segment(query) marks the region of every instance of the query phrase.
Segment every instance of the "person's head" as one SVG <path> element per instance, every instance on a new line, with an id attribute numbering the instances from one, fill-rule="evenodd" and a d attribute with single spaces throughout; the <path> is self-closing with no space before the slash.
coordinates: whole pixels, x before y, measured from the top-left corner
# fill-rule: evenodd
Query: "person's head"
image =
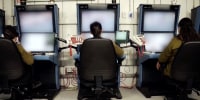
<path id="1" fill-rule="evenodd" d="M 92 35 L 93 33 L 94 38 L 100 38 L 101 37 L 102 27 L 100 23 L 95 21 L 96 22 L 94 22 L 90 24 L 90 29 Z"/>
<path id="2" fill-rule="evenodd" d="M 4 36 L 4 38 L 12 40 L 13 39 L 19 36 L 19 34 L 13 26 L 9 25 L 7 25 L 6 27 L 5 25 L 5 30 L 3 34 Z"/>
<path id="3" fill-rule="evenodd" d="M 192 20 L 190 18 L 184 17 L 186 18 L 183 18 L 179 21 L 178 26 L 179 33 L 178 37 L 185 42 L 192 41 L 200 40 L 199 39 L 199 37 L 194 28 Z"/>

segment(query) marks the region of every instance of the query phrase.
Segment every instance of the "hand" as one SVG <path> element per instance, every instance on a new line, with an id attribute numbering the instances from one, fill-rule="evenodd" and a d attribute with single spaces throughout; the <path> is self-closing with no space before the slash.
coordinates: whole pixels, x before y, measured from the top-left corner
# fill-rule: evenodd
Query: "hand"
<path id="1" fill-rule="evenodd" d="M 18 44 L 19 42 L 20 44 L 18 37 L 16 37 L 12 39 L 13 42 Z"/>
<path id="2" fill-rule="evenodd" d="M 147 43 L 146 42 L 144 38 L 145 37 L 141 37 L 140 39 L 143 44 Z"/>
<path id="3" fill-rule="evenodd" d="M 160 68 L 160 64 L 161 63 L 157 62 L 156 67 L 157 70 L 161 69 Z"/>

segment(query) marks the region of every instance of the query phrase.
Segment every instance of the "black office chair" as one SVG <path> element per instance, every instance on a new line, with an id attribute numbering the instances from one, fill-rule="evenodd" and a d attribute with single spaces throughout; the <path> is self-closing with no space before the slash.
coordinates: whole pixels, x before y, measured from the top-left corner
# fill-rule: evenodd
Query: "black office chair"
<path id="1" fill-rule="evenodd" d="M 11 93 L 11 99 L 18 100 L 22 100 L 22 97 L 25 96 L 29 89 L 31 89 L 31 84 L 29 87 L 29 82 L 31 82 L 31 77 L 27 75 L 24 75 L 25 71 L 24 63 L 22 61 L 21 57 L 15 44 L 10 40 L 2 38 L 0 38 L 0 93 L 4 93 L 6 94 Z"/>
<path id="2" fill-rule="evenodd" d="M 199 61 L 200 53 L 200 41 L 195 41 L 197 42 L 189 42 L 185 43 L 181 46 L 177 52 L 177 53 L 172 64 L 171 73 L 171 77 L 168 82 L 171 86 L 175 86 L 177 91 L 177 92 L 174 99 L 177 100 L 189 100 L 189 97 L 188 99 L 187 94 L 191 93 L 192 89 L 194 88 L 194 84 L 197 84 L 198 81 L 197 81 L 200 74 L 200 59 Z"/>
<path id="3" fill-rule="evenodd" d="M 117 61 L 117 57 L 114 49 L 112 41 L 107 39 L 88 39 L 83 42 L 83 44 L 80 49 L 80 64 L 76 67 L 78 67 L 79 85 L 78 100 L 81 100 L 85 98 L 94 98 L 91 100 L 104 100 L 108 99 L 113 98 L 121 99 L 122 97 L 119 88 L 119 66 L 120 66 Z"/>

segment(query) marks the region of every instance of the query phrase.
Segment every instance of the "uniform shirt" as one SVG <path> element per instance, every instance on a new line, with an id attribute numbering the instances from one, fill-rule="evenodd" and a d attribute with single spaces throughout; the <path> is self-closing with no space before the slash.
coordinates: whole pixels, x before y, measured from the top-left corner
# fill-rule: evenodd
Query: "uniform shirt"
<path id="1" fill-rule="evenodd" d="M 124 51 L 117 45 L 113 42 L 114 47 L 116 54 L 118 58 L 122 58 L 124 55 Z"/>
<path id="2" fill-rule="evenodd" d="M 165 69 L 164 70 L 164 75 L 169 76 L 170 78 L 171 68 L 171 67 L 174 57 L 175 56 L 178 49 L 181 45 L 182 43 L 182 41 L 176 37 L 174 37 L 168 45 L 160 55 L 158 59 L 159 63 L 166 63 L 167 64 Z"/>

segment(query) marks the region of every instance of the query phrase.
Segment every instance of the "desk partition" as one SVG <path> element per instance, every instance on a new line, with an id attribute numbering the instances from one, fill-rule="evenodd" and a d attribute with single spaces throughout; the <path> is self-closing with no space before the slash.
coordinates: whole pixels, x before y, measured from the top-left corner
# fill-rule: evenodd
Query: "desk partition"
<path id="1" fill-rule="evenodd" d="M 180 5 L 164 5 L 166 4 L 161 5 L 153 4 L 155 5 L 145 4 L 140 4 L 138 8 L 138 32 L 139 36 L 140 34 L 144 35 L 144 39 L 146 40 L 145 47 L 145 52 L 143 56 L 138 56 L 138 67 L 137 72 L 138 76 L 136 80 L 136 86 L 139 91 L 146 97 L 148 98 L 152 96 L 161 95 L 165 94 L 168 92 L 163 80 L 162 79 L 162 73 L 156 69 L 156 64 L 158 60 L 159 54 L 163 51 L 170 41 L 176 34 L 177 27 L 179 15 Z"/>
<path id="2" fill-rule="evenodd" d="M 50 5 L 19 5 L 15 6 L 15 11 L 17 22 L 17 26 L 20 33 L 21 38 L 20 39 L 22 44 L 25 49 L 33 53 L 34 54 L 33 75 L 33 80 L 40 81 L 42 84 L 39 88 L 38 92 L 40 93 L 44 92 L 47 94 L 43 95 L 42 93 L 42 96 L 51 96 L 55 94 L 58 92 L 60 88 L 60 84 L 59 75 L 60 77 L 59 70 L 59 56 L 58 51 L 59 45 L 57 39 L 59 35 L 58 26 L 59 10 L 56 4 L 52 4 Z M 38 96 L 36 92 L 36 97 L 41 97 L 41 95 Z M 51 94 L 52 90 L 54 94 Z M 47 95 L 50 94 L 52 95 Z"/>

